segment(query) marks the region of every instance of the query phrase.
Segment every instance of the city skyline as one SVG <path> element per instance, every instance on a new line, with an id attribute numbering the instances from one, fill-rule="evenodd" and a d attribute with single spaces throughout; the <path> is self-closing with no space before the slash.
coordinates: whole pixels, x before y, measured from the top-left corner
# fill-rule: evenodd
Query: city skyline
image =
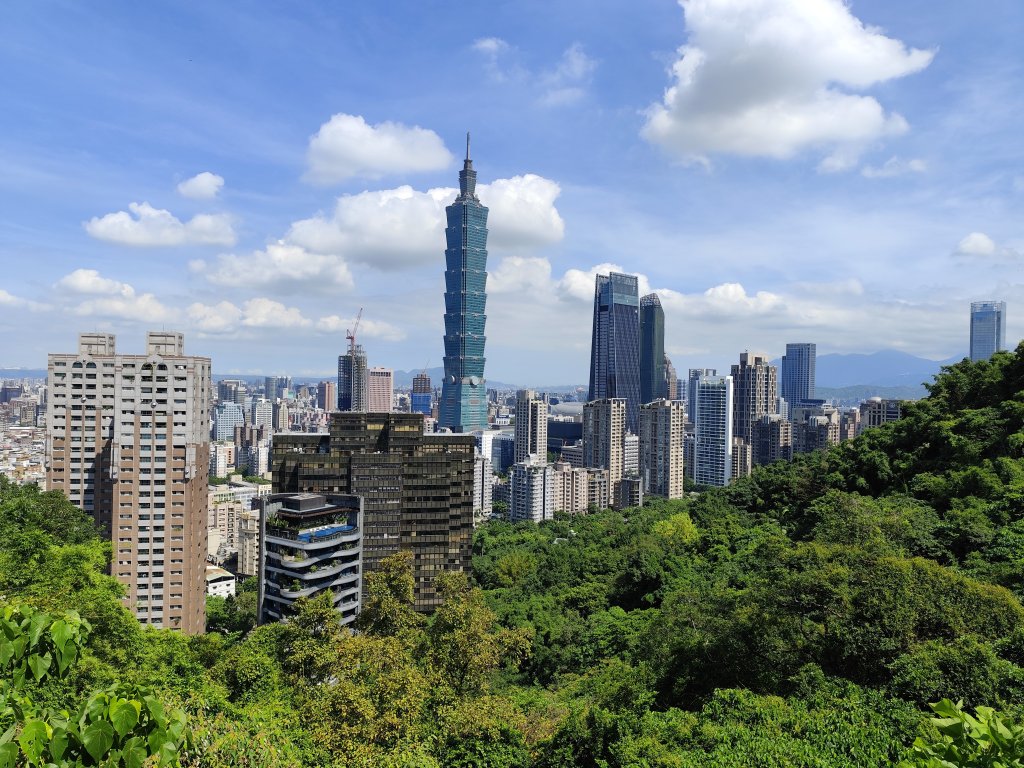
<path id="1" fill-rule="evenodd" d="M 816 339 L 819 354 L 897 349 L 937 359 L 966 354 L 969 302 L 993 298 L 1008 302 L 1007 347 L 1023 336 L 1019 211 L 1024 195 L 1019 141 L 1021 72 L 1015 47 L 1024 9 L 1006 0 L 975 9 L 875 2 L 741 2 L 731 27 L 711 5 L 647 1 L 580 14 L 580 3 L 508 4 L 466 9 L 454 23 L 415 3 L 401 3 L 400 24 L 369 8 L 257 9 L 242 23 L 228 8 L 119 9 L 115 15 L 69 5 L 55 16 L 43 5 L 5 9 L 3 63 L 23 75 L 1 85 L 10 120 L 2 138 L 0 257 L 7 269 L 0 299 L 6 366 L 43 367 L 45 352 L 74 342 L 67 328 L 133 335 L 155 327 L 185 332 L 192 353 L 212 357 L 220 372 L 326 374 L 346 348 L 343 331 L 366 305 L 360 337 L 372 365 L 411 371 L 441 357 L 443 209 L 456 195 L 450 183 L 462 134 L 471 128 L 481 159 L 480 201 L 491 209 L 491 268 L 488 278 L 488 378 L 524 384 L 585 380 L 593 280 L 597 271 L 639 274 L 641 295 L 657 291 L 665 310 L 665 350 L 678 369 L 727 366 L 744 349 L 777 357 L 790 339 Z M 792 66 L 752 70 L 804 132 L 792 137 L 740 85 L 752 78 L 731 56 L 748 31 L 761 31 L 763 46 L 749 48 L 751 67 L 775 60 Z M 766 20 L 770 9 L 802 46 L 772 34 Z M 852 43 L 848 60 L 830 54 L 835 40 Z M 708 82 L 726 85 L 711 99 Z"/>

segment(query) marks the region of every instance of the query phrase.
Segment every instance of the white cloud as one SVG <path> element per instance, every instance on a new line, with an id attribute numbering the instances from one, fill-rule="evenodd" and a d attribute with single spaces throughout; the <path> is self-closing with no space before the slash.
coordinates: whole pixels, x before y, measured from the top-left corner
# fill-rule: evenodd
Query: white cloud
<path id="1" fill-rule="evenodd" d="M 479 38 L 472 45 L 472 49 L 485 55 L 494 56 L 502 53 L 508 50 L 509 46 L 507 42 L 500 38 L 495 37 Z"/>
<path id="2" fill-rule="evenodd" d="M 868 178 L 886 178 L 904 175 L 908 173 L 922 173 L 927 171 L 927 165 L 924 160 L 918 159 L 913 159 L 906 161 L 894 156 L 890 158 L 880 167 L 866 166 L 861 170 L 862 175 Z"/>
<path id="3" fill-rule="evenodd" d="M 192 325 L 199 330 L 206 333 L 227 333 L 233 331 L 242 317 L 242 311 L 235 305 L 227 301 L 223 301 L 215 305 L 205 305 L 201 303 L 192 303 L 187 310 L 187 315 Z"/>
<path id="4" fill-rule="evenodd" d="M 394 189 L 370 191 L 340 197 L 331 216 L 321 215 L 294 222 L 285 239 L 314 253 L 329 253 L 353 262 L 360 262 L 382 270 L 395 269 L 439 261 L 444 249 L 445 207 L 453 201 L 457 190 L 450 188 L 434 188 L 422 193 L 407 185 Z M 477 186 L 478 197 L 490 208 L 488 248 L 492 250 L 536 247 L 558 242 L 564 237 L 564 223 L 553 203 L 561 191 L 557 183 L 532 173 Z"/>
<path id="5" fill-rule="evenodd" d="M 551 290 L 551 264 L 546 258 L 513 256 L 503 258 L 495 267 L 489 268 L 487 280 L 487 295 L 505 293 L 522 295 L 528 293 Z"/>
<path id="6" fill-rule="evenodd" d="M 406 334 L 403 330 L 388 322 L 362 317 L 359 322 L 357 333 L 357 340 L 364 338 L 370 338 L 394 342 L 401 341 L 406 338 Z M 327 334 L 342 334 L 354 327 L 355 318 L 342 318 L 337 315 L 328 315 L 320 318 L 316 324 L 316 331 Z"/>
<path id="7" fill-rule="evenodd" d="M 417 126 L 409 127 L 399 123 L 385 122 L 371 126 L 360 116 L 339 113 L 332 116 L 310 140 L 307 157 L 308 167 L 306 178 L 314 183 L 325 184 L 343 181 L 353 177 L 376 178 L 389 174 L 402 174 L 438 170 L 448 167 L 454 158 L 434 131 Z"/>
<path id="8" fill-rule="evenodd" d="M 151 293 L 135 295 L 133 291 L 127 295 L 107 296 L 86 300 L 74 307 L 73 312 L 79 316 L 90 317 L 116 318 L 140 322 L 157 323 L 172 321 L 175 317 L 175 313 L 164 305 Z"/>
<path id="9" fill-rule="evenodd" d="M 593 302 L 595 290 L 596 278 L 598 274 L 606 275 L 612 272 L 634 274 L 618 265 L 611 263 L 603 263 L 592 267 L 588 270 L 572 269 L 567 270 L 556 286 L 558 292 L 563 296 L 583 302 Z M 641 296 L 651 292 L 650 283 L 645 275 L 638 275 L 638 289 Z"/>
<path id="10" fill-rule="evenodd" d="M 93 269 L 78 269 L 61 278 L 56 284 L 56 287 L 73 293 L 130 297 L 134 296 L 134 289 L 128 284 L 111 279 L 102 277 L 98 271 Z"/>
<path id="11" fill-rule="evenodd" d="M 920 71 L 931 63 L 933 52 L 910 48 L 855 18 L 842 0 L 681 0 L 689 37 L 672 69 L 673 83 L 666 91 L 662 103 L 650 106 L 642 136 L 687 161 L 701 160 L 714 153 L 787 158 L 807 148 L 823 148 L 831 155 L 822 166 L 823 171 L 847 169 L 865 145 L 908 130 L 906 122 L 899 114 L 888 113 L 875 98 L 850 92 Z"/>
<path id="12" fill-rule="evenodd" d="M 544 106 L 560 106 L 574 103 L 583 98 L 592 75 L 597 66 L 597 62 L 585 53 L 581 44 L 577 42 L 564 51 L 556 69 L 539 77 L 543 92 L 539 101 Z"/>
<path id="13" fill-rule="evenodd" d="M 229 216 L 225 214 L 200 214 L 183 223 L 166 210 L 155 208 L 146 202 L 129 204 L 129 212 L 122 211 L 94 218 L 84 224 L 86 231 L 94 238 L 123 245 L 134 246 L 169 246 L 191 244 L 231 246 L 237 241 Z"/>
<path id="14" fill-rule="evenodd" d="M 241 328 L 280 329 L 298 329 L 309 328 L 314 324 L 308 318 L 304 317 L 300 309 L 287 306 L 280 302 L 264 297 L 260 297 L 246 300 L 240 308 L 227 300 L 214 305 L 207 305 L 197 302 L 188 307 L 187 314 L 190 321 L 198 330 L 208 333 L 225 334 L 235 332 Z"/>
<path id="15" fill-rule="evenodd" d="M 176 189 L 182 196 L 193 199 L 211 199 L 217 196 L 224 184 L 224 178 L 207 170 L 178 184 Z"/>
<path id="16" fill-rule="evenodd" d="M 201 273 L 213 284 L 228 287 L 271 288 L 281 292 L 306 291 L 351 291 L 355 285 L 346 260 L 339 256 L 310 252 L 299 246 L 279 241 L 268 245 L 265 250 L 255 251 L 247 255 L 221 254 L 212 265 L 200 259 L 189 264 L 192 271 Z"/>
<path id="17" fill-rule="evenodd" d="M 16 296 L 1 288 L 0 289 L 0 307 L 5 307 L 21 309 L 27 309 L 33 311 L 38 311 L 48 309 L 45 305 L 26 299 Z"/>
<path id="18" fill-rule="evenodd" d="M 990 256 L 995 254 L 997 250 L 996 244 L 988 235 L 978 232 L 972 232 L 962 239 L 958 245 L 956 251 L 957 254 L 970 256 Z"/>

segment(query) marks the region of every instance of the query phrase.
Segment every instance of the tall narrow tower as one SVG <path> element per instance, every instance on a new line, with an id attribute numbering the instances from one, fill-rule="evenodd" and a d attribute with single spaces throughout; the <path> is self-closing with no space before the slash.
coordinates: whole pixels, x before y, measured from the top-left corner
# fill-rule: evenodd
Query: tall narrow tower
<path id="1" fill-rule="evenodd" d="M 988 360 L 995 352 L 1005 349 L 1005 323 L 1006 303 L 1001 301 L 980 301 L 971 303 L 970 330 L 970 357 L 971 361 Z"/>
<path id="2" fill-rule="evenodd" d="M 487 239 L 487 222 L 488 208 L 481 204 L 475 193 L 476 175 L 470 156 L 468 133 L 464 169 L 459 174 L 460 193 L 452 204 L 447 207 L 445 294 L 444 376 L 439 412 L 439 425 L 455 432 L 466 432 L 487 428 L 487 408 L 484 369 Z"/>

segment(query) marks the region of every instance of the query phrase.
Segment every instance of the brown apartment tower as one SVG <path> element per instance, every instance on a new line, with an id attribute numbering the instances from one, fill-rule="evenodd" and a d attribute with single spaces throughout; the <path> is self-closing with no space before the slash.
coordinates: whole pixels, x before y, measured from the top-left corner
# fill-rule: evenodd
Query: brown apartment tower
<path id="1" fill-rule="evenodd" d="M 142 623 L 199 634 L 205 629 L 205 576 L 211 359 L 184 355 L 183 335 L 175 332 L 149 332 L 144 355 L 117 355 L 114 335 L 102 333 L 80 334 L 78 353 L 48 355 L 47 489 L 64 491 L 71 502 L 93 516 L 111 540 L 113 552 L 111 572 L 127 589 L 125 602 Z"/>
<path id="2" fill-rule="evenodd" d="M 364 574 L 374 573 L 381 559 L 402 549 L 413 553 L 416 610 L 430 611 L 440 605 L 433 586 L 434 576 L 444 570 L 463 570 L 469 566 L 473 530 L 474 438 L 469 435 L 424 435 L 421 413 L 364 413 L 342 412 L 332 414 L 329 434 L 278 434 L 273 439 L 273 489 L 275 493 L 307 492 L 325 495 L 350 494 L 363 497 L 363 528 L 362 535 Z"/>

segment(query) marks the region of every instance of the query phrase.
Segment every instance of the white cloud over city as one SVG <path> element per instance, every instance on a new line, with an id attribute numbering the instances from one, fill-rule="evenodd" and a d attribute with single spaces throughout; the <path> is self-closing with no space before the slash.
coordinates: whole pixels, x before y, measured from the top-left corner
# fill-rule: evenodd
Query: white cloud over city
<path id="1" fill-rule="evenodd" d="M 230 246 L 235 244 L 236 238 L 230 216 L 226 214 L 198 214 L 183 223 L 168 210 L 155 208 L 147 202 L 129 203 L 128 211 L 120 211 L 91 219 L 84 224 L 87 233 L 96 239 L 120 245 L 146 247 L 193 245 L 207 245 Z"/>
<path id="2" fill-rule="evenodd" d="M 930 64 L 934 52 L 912 48 L 857 19 L 843 0 L 682 0 L 688 41 L 678 52 L 663 99 L 649 108 L 642 135 L 673 155 L 689 161 L 705 160 L 719 153 L 785 159 L 810 148 L 823 155 L 823 170 L 842 170 L 855 164 L 861 151 L 873 143 L 908 131 L 907 120 L 864 91 L 878 84 L 917 73 Z"/>

